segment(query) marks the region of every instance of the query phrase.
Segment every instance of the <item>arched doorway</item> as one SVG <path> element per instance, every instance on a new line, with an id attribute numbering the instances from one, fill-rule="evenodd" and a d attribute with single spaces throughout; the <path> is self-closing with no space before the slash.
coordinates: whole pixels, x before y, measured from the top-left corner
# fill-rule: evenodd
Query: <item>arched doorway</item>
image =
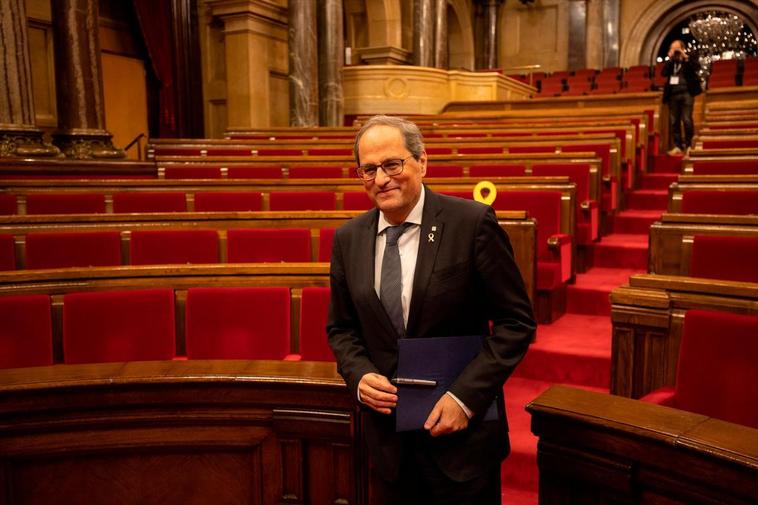
<path id="1" fill-rule="evenodd" d="M 448 69 L 462 69 L 473 70 L 475 57 L 474 52 L 474 44 L 472 27 L 472 23 L 469 10 L 464 2 L 460 0 L 450 0 L 447 6 L 448 42 Z"/>

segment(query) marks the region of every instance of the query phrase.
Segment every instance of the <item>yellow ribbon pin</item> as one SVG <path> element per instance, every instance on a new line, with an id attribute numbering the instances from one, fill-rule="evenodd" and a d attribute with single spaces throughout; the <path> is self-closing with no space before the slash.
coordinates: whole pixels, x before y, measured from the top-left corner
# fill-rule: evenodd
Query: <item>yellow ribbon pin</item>
<path id="1" fill-rule="evenodd" d="M 495 186 L 492 182 L 488 181 L 480 181 L 475 187 L 473 191 L 473 196 L 475 200 L 486 205 L 491 205 L 495 200 L 497 196 L 497 191 Z"/>

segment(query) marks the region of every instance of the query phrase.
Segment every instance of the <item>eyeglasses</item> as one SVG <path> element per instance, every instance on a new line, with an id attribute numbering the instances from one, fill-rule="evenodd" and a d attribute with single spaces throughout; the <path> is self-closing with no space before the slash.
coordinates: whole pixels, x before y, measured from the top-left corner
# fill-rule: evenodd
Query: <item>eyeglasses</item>
<path id="1" fill-rule="evenodd" d="M 369 164 L 361 165 L 355 169 L 358 177 L 365 181 L 369 181 L 375 179 L 377 172 L 380 167 L 387 176 L 395 176 L 400 174 L 403 170 L 405 162 L 413 156 L 412 154 L 404 159 L 387 159 L 378 165 L 374 164 Z"/>

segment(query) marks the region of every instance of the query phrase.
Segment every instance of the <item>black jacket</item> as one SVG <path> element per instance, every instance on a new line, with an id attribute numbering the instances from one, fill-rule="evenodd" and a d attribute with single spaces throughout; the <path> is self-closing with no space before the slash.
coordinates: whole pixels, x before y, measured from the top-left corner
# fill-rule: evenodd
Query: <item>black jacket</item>
<path id="1" fill-rule="evenodd" d="M 535 331 L 532 309 L 506 233 L 501 228 L 491 207 L 471 201 L 435 194 L 427 188 L 406 338 L 415 338 L 490 334 L 489 321 L 493 322 L 492 334 L 486 338 L 483 350 L 466 368 L 449 390 L 475 413 L 466 430 L 436 438 L 426 435 L 424 439 L 430 453 L 444 473 L 456 481 L 466 481 L 489 470 L 509 453 L 508 431 L 503 400 L 503 384 L 525 354 Z M 331 302 L 327 329 L 330 343 L 336 357 L 338 369 L 355 399 L 359 382 L 364 373 L 375 372 L 391 378 L 395 374 L 398 360 L 396 333 L 374 289 L 374 268 L 378 210 L 374 209 L 341 226 L 335 234 L 331 263 Z M 401 437 L 394 430 L 394 415 L 380 415 L 366 407 L 362 409 L 361 418 L 365 438 L 377 471 L 385 479 L 391 481 L 397 478 L 403 449 Z M 501 420 L 482 422 L 480 417 L 497 397 Z M 435 241 L 427 241 L 433 226 Z"/>
<path id="2" fill-rule="evenodd" d="M 698 74 L 697 76 L 698 64 L 688 59 L 683 61 L 681 71 L 687 83 L 687 89 L 689 94 L 694 97 L 702 93 L 702 88 Z M 669 77 L 673 74 L 675 61 L 669 59 L 664 66 L 662 72 L 663 76 Z M 667 80 L 663 90 L 663 103 L 668 103 L 670 99 L 672 91 L 672 87 Z"/>

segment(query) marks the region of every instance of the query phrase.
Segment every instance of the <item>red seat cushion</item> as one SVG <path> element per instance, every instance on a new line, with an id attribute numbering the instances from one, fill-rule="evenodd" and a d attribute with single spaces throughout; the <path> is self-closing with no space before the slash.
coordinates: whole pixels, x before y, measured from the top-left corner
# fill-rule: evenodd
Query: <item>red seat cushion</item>
<path id="1" fill-rule="evenodd" d="M 262 208 L 262 194 L 258 192 L 241 191 L 237 192 L 226 192 L 214 191 L 212 192 L 199 192 L 194 194 L 195 208 L 195 212 L 231 212 L 260 211 Z"/>
<path id="2" fill-rule="evenodd" d="M 198 166 L 171 165 L 165 167 L 165 179 L 217 179 L 221 178 L 221 174 L 220 167 L 216 166 L 206 166 L 202 165 Z"/>
<path id="3" fill-rule="evenodd" d="M 134 213 L 157 212 L 186 212 L 186 199 L 183 192 L 123 192 L 113 194 L 113 209 L 114 213 Z"/>
<path id="4" fill-rule="evenodd" d="M 689 310 L 686 314 L 677 367 L 676 390 L 673 403 L 674 407 L 753 427 L 758 429 L 758 369 L 755 358 L 758 354 L 758 316 L 751 316 L 702 310 Z"/>
<path id="5" fill-rule="evenodd" d="M 343 193 L 343 210 L 368 210 L 374 208 L 374 204 L 368 195 L 365 191 L 358 191 L 354 192 L 347 192 Z"/>
<path id="6" fill-rule="evenodd" d="M 102 266 L 114 266 L 121 265 L 121 240 L 119 232 L 72 232 L 50 233 L 46 232 L 30 233 L 26 236 L 26 268 L 33 269 Z"/>
<path id="7" fill-rule="evenodd" d="M 558 262 L 543 261 L 537 261 L 537 290 L 551 290 L 556 288 L 563 284 L 562 279 L 562 275 L 561 264 Z"/>
<path id="8" fill-rule="evenodd" d="M 17 213 L 17 199 L 15 194 L 5 193 L 0 193 L 0 215 L 13 215 Z"/>
<path id="9" fill-rule="evenodd" d="M 682 200 L 681 209 L 683 213 L 706 214 L 737 215 L 758 214 L 758 191 L 737 191 L 693 190 L 682 192 Z"/>
<path id="10" fill-rule="evenodd" d="M 18 296 L 0 297 L 0 358 L 0 368 L 8 368 L 38 366 L 45 366 L 53 364 L 51 308 L 49 295 L 31 295 L 29 296 Z"/>
<path id="11" fill-rule="evenodd" d="M 698 277 L 758 283 L 758 237 L 726 236 L 718 236 L 700 235 L 693 238 L 691 263 L 689 275 L 693 277 Z"/>
<path id="12" fill-rule="evenodd" d="M 272 191 L 270 194 L 270 211 L 277 211 L 317 210 L 336 210 L 336 197 L 335 193 L 326 191 L 306 191 L 300 192 Z"/>
<path id="13" fill-rule="evenodd" d="M 332 245 L 335 232 L 335 228 L 321 228 L 319 234 L 319 247 L 318 262 L 329 262 L 331 258 Z"/>
<path id="14" fill-rule="evenodd" d="M 289 179 L 295 179 L 306 178 L 310 179 L 315 178 L 321 179 L 322 178 L 342 178 L 342 168 L 338 166 L 291 166 L 289 169 Z"/>
<path id="15" fill-rule="evenodd" d="M 69 363 L 82 363 L 151 360 L 168 360 L 173 358 L 175 353 L 175 334 L 174 293 L 172 289 L 151 289 L 143 290 L 69 293 L 64 296 L 63 319 L 64 362 Z"/>
<path id="16" fill-rule="evenodd" d="M 196 230 L 136 230 L 131 232 L 130 249 L 130 264 L 135 265 L 180 264 L 192 263 L 196 264 L 209 263 L 219 263 L 219 245 L 218 232 L 214 230 Z"/>
<path id="17" fill-rule="evenodd" d="M 96 193 L 33 193 L 26 196 L 26 210 L 27 214 L 40 214 L 105 213 L 105 195 Z"/>
<path id="18" fill-rule="evenodd" d="M 188 359 L 282 359 L 290 352 L 290 288 L 282 287 L 270 288 L 192 288 L 188 290 L 186 305 L 186 347 Z"/>
<path id="19" fill-rule="evenodd" d="M 253 262 L 311 262 L 311 243 L 310 230 L 306 229 L 232 229 L 227 232 L 228 263 Z"/>
<path id="20" fill-rule="evenodd" d="M 283 172 L 281 167 L 277 166 L 229 166 L 227 172 L 228 179 L 279 179 L 283 177 Z"/>
<path id="21" fill-rule="evenodd" d="M 525 165 L 507 164 L 482 164 L 480 165 L 474 165 L 470 166 L 469 173 L 471 177 L 498 177 L 525 176 Z"/>
<path id="22" fill-rule="evenodd" d="M 5 234 L 0 234 L 0 270 L 14 270 L 16 267 L 15 240 L 13 235 Z"/>
<path id="23" fill-rule="evenodd" d="M 326 328 L 330 298 L 330 289 L 326 287 L 307 287 L 302 290 L 299 330 L 299 353 L 304 361 L 335 361 L 334 356 L 328 344 Z"/>

